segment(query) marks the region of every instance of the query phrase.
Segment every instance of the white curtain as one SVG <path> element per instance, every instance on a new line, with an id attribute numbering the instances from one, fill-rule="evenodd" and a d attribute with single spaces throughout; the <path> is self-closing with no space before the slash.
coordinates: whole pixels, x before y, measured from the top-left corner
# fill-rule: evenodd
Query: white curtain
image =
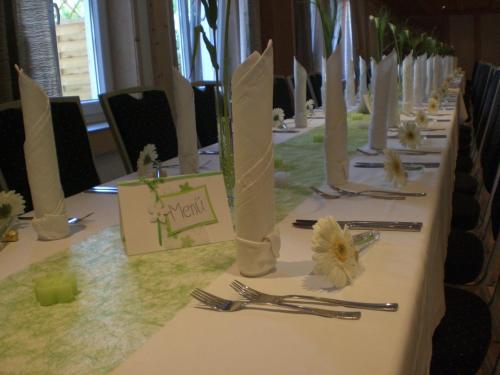
<path id="1" fill-rule="evenodd" d="M 215 73 L 211 63 L 209 54 L 201 37 L 199 48 L 194 64 L 191 63 L 194 46 L 194 27 L 200 24 L 202 25 L 208 38 L 213 43 L 216 38 L 217 50 L 217 59 L 220 67 L 219 74 L 222 80 L 223 62 L 223 46 L 225 17 L 228 0 L 218 0 L 218 19 L 216 35 L 214 36 L 211 31 L 206 20 L 203 6 L 199 0 L 177 0 L 179 14 L 180 40 L 180 44 L 182 59 L 182 72 L 184 76 L 192 81 L 210 81 L 215 80 Z M 229 71 L 231 75 L 234 70 L 249 54 L 248 0 L 230 0 L 230 12 L 228 41 L 229 61 L 230 66 Z"/>

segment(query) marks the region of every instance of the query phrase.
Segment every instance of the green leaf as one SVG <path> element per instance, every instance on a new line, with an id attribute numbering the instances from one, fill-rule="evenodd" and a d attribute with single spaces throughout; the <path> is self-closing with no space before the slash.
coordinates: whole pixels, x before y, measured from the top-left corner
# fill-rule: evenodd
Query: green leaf
<path id="1" fill-rule="evenodd" d="M 203 6 L 205 11 L 205 15 L 210 28 L 214 30 L 218 29 L 217 28 L 217 21 L 218 11 L 217 0 L 201 0 Z"/>
<path id="2" fill-rule="evenodd" d="M 203 40 L 207 49 L 209 53 L 212 65 L 217 72 L 219 69 L 219 65 L 217 61 L 217 53 L 215 45 L 211 43 L 203 29 L 202 28 L 202 32 Z"/>
<path id="3" fill-rule="evenodd" d="M 199 49 L 200 39 L 200 35 L 203 31 L 203 27 L 200 25 L 198 25 L 194 27 L 194 36 L 193 51 L 191 61 L 191 71 L 190 75 L 192 76 L 194 69 L 196 57 L 198 53 Z"/>

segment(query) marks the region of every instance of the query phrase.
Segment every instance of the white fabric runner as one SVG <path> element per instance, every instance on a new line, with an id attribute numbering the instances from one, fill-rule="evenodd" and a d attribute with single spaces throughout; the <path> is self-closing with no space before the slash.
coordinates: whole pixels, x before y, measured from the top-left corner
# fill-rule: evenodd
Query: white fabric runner
<path id="1" fill-rule="evenodd" d="M 261 56 L 258 52 L 252 53 L 235 71 L 232 78 L 233 120 L 235 168 L 235 204 L 237 263 L 241 274 L 247 276 L 261 276 L 273 271 L 279 254 L 280 240 L 279 234 L 275 226 L 274 207 L 274 165 L 272 135 L 273 62 L 273 52 L 272 41 Z"/>
<path id="2" fill-rule="evenodd" d="M 190 82 L 185 79 L 177 69 L 173 68 L 176 112 L 177 119 L 176 124 L 176 128 L 178 144 L 178 150 L 181 173 L 184 174 L 196 173 L 198 169 L 198 149 L 194 97 L 194 93 Z"/>
<path id="3" fill-rule="evenodd" d="M 295 123 L 295 127 L 302 128 L 307 127 L 307 119 L 305 111 L 306 100 L 307 94 L 307 73 L 304 67 L 300 64 L 298 60 L 294 57 L 294 101 Z"/>
<path id="4" fill-rule="evenodd" d="M 367 81 L 367 65 L 365 60 L 360 56 L 359 59 L 359 64 L 360 74 L 358 94 L 359 106 L 357 111 L 361 113 L 370 113 L 365 103 L 364 96 L 368 94 Z"/>
<path id="5" fill-rule="evenodd" d="M 346 182 L 348 175 L 347 134 L 347 114 L 346 107 L 342 93 L 341 49 L 337 47 L 327 60 L 327 71 L 326 94 L 327 100 L 326 105 L 325 128 L 325 166 L 327 183 L 330 185 L 340 185 Z"/>
<path id="6" fill-rule="evenodd" d="M 53 240 L 63 238 L 71 234 L 67 220 L 64 199 L 64 194 L 61 186 L 49 99 L 41 87 L 21 71 L 19 71 L 19 86 L 23 115 L 25 134 L 24 150 L 28 177 L 35 214 L 32 224 L 40 240 Z"/>

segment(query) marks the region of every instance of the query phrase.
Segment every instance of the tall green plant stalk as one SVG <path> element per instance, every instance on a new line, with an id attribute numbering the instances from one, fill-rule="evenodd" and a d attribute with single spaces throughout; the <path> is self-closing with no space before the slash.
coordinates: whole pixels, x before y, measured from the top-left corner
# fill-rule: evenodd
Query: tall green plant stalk
<path id="1" fill-rule="evenodd" d="M 212 32 L 213 44 L 207 37 L 205 31 L 200 24 L 195 27 L 195 34 L 194 47 L 192 59 L 192 66 L 194 66 L 195 59 L 199 49 L 200 34 L 202 36 L 205 45 L 209 53 L 215 75 L 217 88 L 215 98 L 216 112 L 219 141 L 219 153 L 221 169 L 223 173 L 226 187 L 231 200 L 235 183 L 234 172 L 234 162 L 231 121 L 229 71 L 229 53 L 228 49 L 229 27 L 229 23 L 231 4 L 231 0 L 227 0 L 225 14 L 224 24 L 222 85 L 220 85 L 220 67 L 217 61 L 217 37 L 218 11 L 217 0 L 200 0 L 204 8 L 208 24 Z M 222 107 L 220 101 L 222 95 Z"/>
<path id="2" fill-rule="evenodd" d="M 333 50 L 333 40 L 337 24 L 339 12 L 337 0 L 333 0 L 333 9 L 327 9 L 320 0 L 316 0 L 312 2 L 315 4 L 318 11 L 320 15 L 322 27 L 324 44 L 324 54 L 326 59 L 332 54 Z M 341 34 L 341 30 L 339 27 L 339 33 L 336 45 L 340 44 Z"/>
<path id="3" fill-rule="evenodd" d="M 384 53 L 385 49 L 385 39 L 387 28 L 389 24 L 389 14 L 386 8 L 382 7 L 379 12 L 378 16 L 370 15 L 369 19 L 374 23 L 376 31 L 377 47 L 375 59 L 378 62 L 380 62 Z"/>

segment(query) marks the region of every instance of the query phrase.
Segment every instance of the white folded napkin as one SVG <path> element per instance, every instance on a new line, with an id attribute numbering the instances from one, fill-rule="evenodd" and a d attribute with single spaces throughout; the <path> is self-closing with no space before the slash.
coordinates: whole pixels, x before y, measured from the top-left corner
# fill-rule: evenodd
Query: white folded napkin
<path id="1" fill-rule="evenodd" d="M 345 183 L 348 177 L 347 133 L 347 114 L 342 87 L 342 70 L 341 51 L 338 46 L 327 60 L 327 71 L 326 94 L 327 100 L 326 104 L 325 129 L 325 166 L 327 182 L 330 185 L 339 185 Z"/>
<path id="2" fill-rule="evenodd" d="M 422 55 L 417 57 L 414 64 L 413 73 L 413 107 L 421 107 L 424 99 L 425 81 L 425 70 L 424 72 L 426 56 Z"/>
<path id="3" fill-rule="evenodd" d="M 350 108 L 354 107 L 356 103 L 355 88 L 355 78 L 354 65 L 352 59 L 348 59 L 350 60 L 347 63 L 347 74 L 345 94 L 345 101 L 348 108 Z"/>
<path id="4" fill-rule="evenodd" d="M 321 95 L 323 112 L 325 111 L 326 103 L 326 60 L 323 56 L 322 59 L 322 64 L 321 68 L 322 72 L 322 78 Z"/>
<path id="5" fill-rule="evenodd" d="M 272 136 L 273 69 L 273 53 L 272 42 L 270 41 L 262 55 L 256 52 L 252 53 L 247 60 L 237 67 L 232 78 L 232 103 L 236 186 L 235 187 L 235 204 L 237 263 L 241 274 L 245 276 L 261 276 L 273 271 L 279 254 L 280 238 L 275 222 L 274 210 L 274 166 Z"/>
<path id="6" fill-rule="evenodd" d="M 389 92 L 392 85 L 392 76 L 395 66 L 395 62 L 392 54 L 384 57 L 378 65 L 372 58 L 372 72 L 373 102 L 371 122 L 369 128 L 369 147 L 373 149 L 382 149 L 386 148 L 387 140 L 387 124 L 389 113 L 388 109 L 389 105 Z"/>
<path id="7" fill-rule="evenodd" d="M 32 224 L 40 240 L 54 240 L 63 238 L 71 234 L 65 210 L 64 194 L 61 186 L 49 99 L 41 87 L 20 70 L 18 70 L 19 81 L 18 81 L 20 93 L 25 133 L 24 150 L 28 177 L 35 214 Z"/>
<path id="8" fill-rule="evenodd" d="M 429 56 L 426 61 L 426 80 L 425 93 L 425 97 L 428 98 L 431 96 L 433 89 L 433 56 Z"/>
<path id="9" fill-rule="evenodd" d="M 399 97 L 398 68 L 397 58 L 397 54 L 394 49 L 388 56 L 388 57 L 392 58 L 392 65 L 389 86 L 387 109 L 387 128 L 395 127 L 399 127 L 400 123 Z"/>
<path id="10" fill-rule="evenodd" d="M 440 57 L 438 56 L 434 56 L 433 61 L 433 72 L 432 89 L 433 91 L 438 89 L 440 85 L 440 77 L 441 73 L 440 64 Z"/>
<path id="11" fill-rule="evenodd" d="M 371 77 L 370 81 L 369 90 L 373 98 L 375 91 L 375 86 L 377 69 L 376 68 L 377 64 L 376 60 L 372 57 L 370 59 L 370 65 Z"/>
<path id="12" fill-rule="evenodd" d="M 358 94 L 359 106 L 356 112 L 365 113 L 369 113 L 369 109 L 366 107 L 364 96 L 368 94 L 367 81 L 367 65 L 365 60 L 360 56 L 359 59 L 359 68 L 360 72 L 359 85 Z"/>
<path id="13" fill-rule="evenodd" d="M 403 91 L 403 95 L 402 110 L 407 113 L 411 113 L 413 110 L 413 76 L 414 64 L 413 59 L 412 52 L 410 52 L 403 61 L 402 77 Z"/>
<path id="14" fill-rule="evenodd" d="M 176 128 L 178 144 L 178 151 L 181 174 L 197 173 L 198 169 L 198 143 L 196 125 L 194 94 L 193 89 L 189 81 L 187 81 L 177 69 L 173 67 L 174 89 L 176 112 Z"/>
<path id="15" fill-rule="evenodd" d="M 307 127 L 307 119 L 306 115 L 305 110 L 307 91 L 307 73 L 304 67 L 299 63 L 294 56 L 294 95 L 295 127 L 299 128 L 303 128 Z"/>

